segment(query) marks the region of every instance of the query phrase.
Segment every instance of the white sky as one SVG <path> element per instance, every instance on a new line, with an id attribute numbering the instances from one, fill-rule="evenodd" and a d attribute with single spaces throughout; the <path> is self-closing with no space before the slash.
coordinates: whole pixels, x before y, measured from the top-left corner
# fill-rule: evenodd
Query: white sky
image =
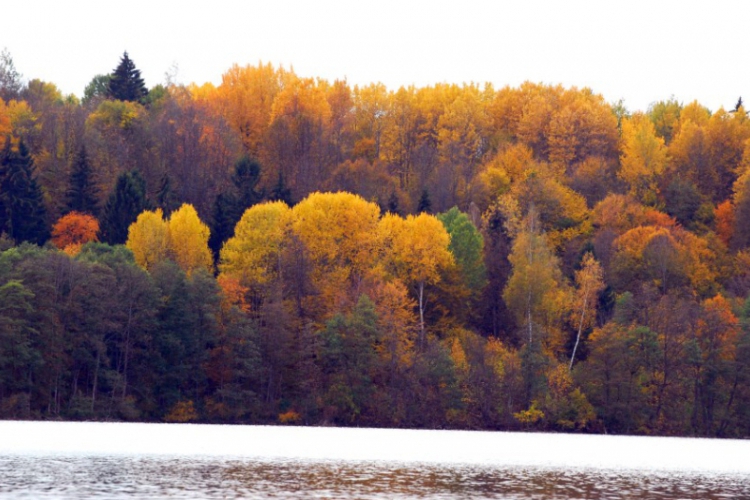
<path id="1" fill-rule="evenodd" d="M 601 0 L 441 1 L 380 0 L 369 2 L 322 0 L 272 1 L 76 0 L 4 0 L 0 6 L 0 49 L 7 46 L 22 76 L 53 82 L 65 93 L 80 95 L 93 76 L 113 71 L 126 49 L 149 86 L 165 82 L 165 74 L 176 62 L 178 83 L 221 83 L 221 75 L 235 63 L 245 65 L 262 61 L 293 68 L 298 75 L 333 79 L 346 78 L 351 85 L 381 82 L 392 89 L 411 84 L 424 86 L 440 82 L 491 82 L 498 88 L 507 85 L 517 86 L 525 80 L 591 88 L 611 102 L 623 98 L 629 110 L 645 110 L 651 102 L 674 97 L 685 104 L 696 99 L 711 109 L 732 108 L 740 94 L 750 103 L 750 30 L 747 26 L 750 2 L 714 0 L 705 2 L 644 0 L 616 1 Z"/>

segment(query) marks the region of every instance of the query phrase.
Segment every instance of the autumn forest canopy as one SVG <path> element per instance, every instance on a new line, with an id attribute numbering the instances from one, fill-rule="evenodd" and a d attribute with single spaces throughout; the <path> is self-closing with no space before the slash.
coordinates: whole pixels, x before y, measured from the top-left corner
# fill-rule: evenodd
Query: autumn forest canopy
<path id="1" fill-rule="evenodd" d="M 110 73 L 94 76 L 81 99 L 63 95 L 52 82 L 22 79 L 7 51 L 0 54 L 0 418 L 279 423 L 439 428 L 552 430 L 641 434 L 749 437 L 750 426 L 750 121 L 740 99 L 734 109 L 711 111 L 697 102 L 658 101 L 645 112 L 630 112 L 620 103 L 609 103 L 590 90 L 530 83 L 515 88 L 473 84 L 391 88 L 304 77 L 273 65 L 233 66 L 218 85 L 157 85 L 149 89 L 126 52 Z"/>

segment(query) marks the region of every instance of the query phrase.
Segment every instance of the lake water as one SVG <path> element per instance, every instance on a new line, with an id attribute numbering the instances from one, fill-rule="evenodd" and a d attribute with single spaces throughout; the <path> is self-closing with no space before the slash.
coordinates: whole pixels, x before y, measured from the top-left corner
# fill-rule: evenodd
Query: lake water
<path id="1" fill-rule="evenodd" d="M 572 498 L 595 499 L 638 498 L 693 499 L 750 498 L 750 441 L 490 432 L 155 424 L 28 422 L 0 422 L 0 498 L 388 498 Z"/>

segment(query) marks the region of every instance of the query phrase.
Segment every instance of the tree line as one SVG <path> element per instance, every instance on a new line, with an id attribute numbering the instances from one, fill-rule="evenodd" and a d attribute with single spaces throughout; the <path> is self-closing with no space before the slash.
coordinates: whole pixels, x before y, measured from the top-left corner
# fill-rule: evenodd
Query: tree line
<path id="1" fill-rule="evenodd" d="M 467 84 L 389 90 L 378 83 L 362 87 L 299 76 L 269 65 L 230 68 L 219 86 L 158 85 L 148 90 L 127 53 L 111 74 L 94 77 L 80 100 L 36 79 L 24 83 L 6 51 L 0 61 L 0 232 L 0 417 L 47 418 L 524 429 L 676 435 L 747 436 L 750 431 L 750 301 L 750 217 L 750 123 L 740 101 L 730 112 L 667 100 L 636 113 L 584 89 L 526 83 L 517 88 Z"/>

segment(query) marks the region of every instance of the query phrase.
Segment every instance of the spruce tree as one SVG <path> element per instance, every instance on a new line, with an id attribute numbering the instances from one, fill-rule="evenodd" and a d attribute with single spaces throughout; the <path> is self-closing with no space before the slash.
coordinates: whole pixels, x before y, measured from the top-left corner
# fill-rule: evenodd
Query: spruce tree
<path id="1" fill-rule="evenodd" d="M 421 213 L 425 212 L 427 213 L 431 213 L 432 205 L 430 197 L 428 191 L 425 189 L 419 199 L 417 209 L 417 213 Z"/>
<path id="2" fill-rule="evenodd" d="M 95 184 L 93 177 L 93 171 L 90 165 L 86 151 L 85 146 L 82 145 L 71 166 L 69 185 L 66 195 L 66 203 L 67 211 L 77 211 L 83 213 L 87 213 L 96 217 L 99 209 L 98 204 L 98 197 L 99 191 Z"/>
<path id="3" fill-rule="evenodd" d="M 291 207 L 294 203 L 291 194 L 291 190 L 286 186 L 283 175 L 280 171 L 279 173 L 277 182 L 271 190 L 268 197 L 269 201 L 282 201 Z"/>
<path id="4" fill-rule="evenodd" d="M 235 187 L 235 193 L 221 193 L 216 197 L 212 211 L 212 221 L 210 227 L 211 231 L 209 245 L 214 254 L 214 258 L 218 260 L 220 250 L 226 240 L 233 236 L 234 228 L 241 218 L 246 209 L 262 201 L 264 196 L 264 191 L 256 189 L 260 180 L 261 167 L 258 161 L 244 155 L 235 165 L 232 181 Z"/>
<path id="5" fill-rule="evenodd" d="M 34 170 L 33 161 L 23 141 L 19 142 L 18 151 L 12 151 L 9 137 L 0 157 L 0 232 L 5 232 L 18 243 L 26 241 L 42 245 L 49 237 L 49 229 L 46 219 L 46 209 L 44 203 L 42 190 L 33 175 Z"/>
<path id="6" fill-rule="evenodd" d="M 255 190 L 260 180 L 261 167 L 258 161 L 247 156 L 243 156 L 235 165 L 235 170 L 232 176 L 232 180 L 237 190 L 238 213 L 237 221 L 246 209 L 258 203 L 262 200 L 264 195 L 262 191 Z"/>
<path id="7" fill-rule="evenodd" d="M 395 191 L 391 191 L 386 207 L 386 211 L 393 214 L 402 215 L 400 210 L 398 197 Z"/>
<path id="8" fill-rule="evenodd" d="M 165 217 L 170 214 L 179 207 L 179 204 L 172 187 L 171 179 L 168 173 L 165 173 L 161 178 L 159 187 L 156 194 L 156 201 L 157 207 L 162 209 Z"/>
<path id="9" fill-rule="evenodd" d="M 208 244 L 214 255 L 214 260 L 218 261 L 220 249 L 226 241 L 234 235 L 234 229 L 239 219 L 237 216 L 237 201 L 231 194 L 225 193 L 220 193 L 216 198 L 213 206 L 209 240 Z"/>
<path id="10" fill-rule="evenodd" d="M 144 81 L 141 76 L 140 70 L 136 69 L 135 65 L 129 57 L 127 52 L 125 52 L 119 64 L 111 76 L 108 87 L 109 98 L 125 101 L 143 102 L 148 94 Z"/>
<path id="11" fill-rule="evenodd" d="M 101 221 L 101 240 L 110 244 L 123 244 L 127 239 L 129 226 L 133 223 L 141 212 L 149 208 L 146 196 L 146 189 L 145 182 L 139 172 L 134 170 L 120 175 L 117 180 L 115 188 L 108 198 Z"/>

